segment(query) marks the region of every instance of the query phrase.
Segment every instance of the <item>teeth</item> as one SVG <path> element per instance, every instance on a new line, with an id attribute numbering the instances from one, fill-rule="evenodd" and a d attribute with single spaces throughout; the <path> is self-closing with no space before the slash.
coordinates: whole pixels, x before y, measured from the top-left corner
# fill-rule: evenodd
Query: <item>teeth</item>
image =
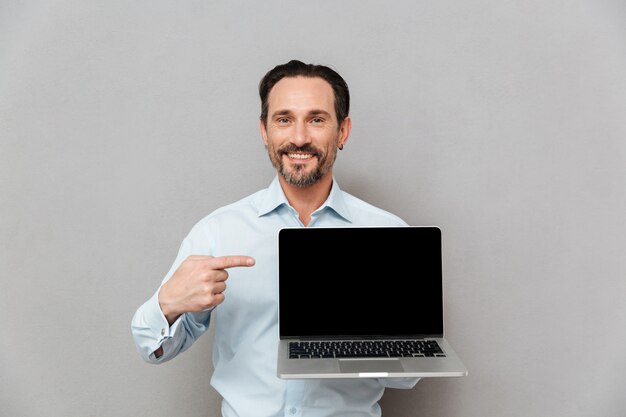
<path id="1" fill-rule="evenodd" d="M 289 157 L 295 159 L 307 159 L 312 158 L 312 155 L 310 154 L 301 154 L 297 153 L 299 154 L 288 154 Z"/>

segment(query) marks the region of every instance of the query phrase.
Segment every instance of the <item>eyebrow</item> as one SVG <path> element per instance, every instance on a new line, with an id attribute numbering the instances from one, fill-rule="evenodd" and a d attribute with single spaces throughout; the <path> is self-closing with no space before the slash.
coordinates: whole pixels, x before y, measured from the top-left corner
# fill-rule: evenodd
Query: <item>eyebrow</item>
<path id="1" fill-rule="evenodd" d="M 307 116 L 312 116 L 319 115 L 330 116 L 330 113 L 324 110 L 320 109 L 314 109 L 307 112 Z M 282 110 L 278 110 L 271 114 L 272 118 L 283 116 L 287 116 L 292 114 L 294 113 L 290 110 L 286 109 Z"/>

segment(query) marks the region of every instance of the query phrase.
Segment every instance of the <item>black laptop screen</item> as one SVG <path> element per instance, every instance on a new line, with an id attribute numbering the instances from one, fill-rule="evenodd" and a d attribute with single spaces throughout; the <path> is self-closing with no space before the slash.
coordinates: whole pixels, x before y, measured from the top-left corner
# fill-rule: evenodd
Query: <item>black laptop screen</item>
<path id="1" fill-rule="evenodd" d="M 334 337 L 422 337 L 443 335 L 442 255 L 441 230 L 434 226 L 411 226 L 405 227 L 296 228 L 286 228 L 279 231 L 279 325 L 281 338 L 329 336 Z"/>

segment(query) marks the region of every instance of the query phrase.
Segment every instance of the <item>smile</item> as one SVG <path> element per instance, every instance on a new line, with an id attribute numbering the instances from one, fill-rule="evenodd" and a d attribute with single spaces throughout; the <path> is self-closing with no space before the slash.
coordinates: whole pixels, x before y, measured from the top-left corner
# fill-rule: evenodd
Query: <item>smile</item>
<path id="1" fill-rule="evenodd" d="M 296 159 L 303 160 L 311 159 L 313 156 L 312 154 L 298 153 L 288 153 L 287 156 L 292 159 Z"/>

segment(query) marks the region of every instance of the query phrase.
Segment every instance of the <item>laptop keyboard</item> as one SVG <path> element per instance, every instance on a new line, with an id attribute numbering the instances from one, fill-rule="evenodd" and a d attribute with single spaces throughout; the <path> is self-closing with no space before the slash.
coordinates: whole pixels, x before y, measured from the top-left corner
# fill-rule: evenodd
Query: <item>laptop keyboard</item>
<path id="1" fill-rule="evenodd" d="M 436 340 L 354 340 L 352 341 L 307 341 L 289 342 L 289 359 L 323 358 L 368 358 L 375 357 L 379 358 L 396 357 L 446 357 Z"/>

